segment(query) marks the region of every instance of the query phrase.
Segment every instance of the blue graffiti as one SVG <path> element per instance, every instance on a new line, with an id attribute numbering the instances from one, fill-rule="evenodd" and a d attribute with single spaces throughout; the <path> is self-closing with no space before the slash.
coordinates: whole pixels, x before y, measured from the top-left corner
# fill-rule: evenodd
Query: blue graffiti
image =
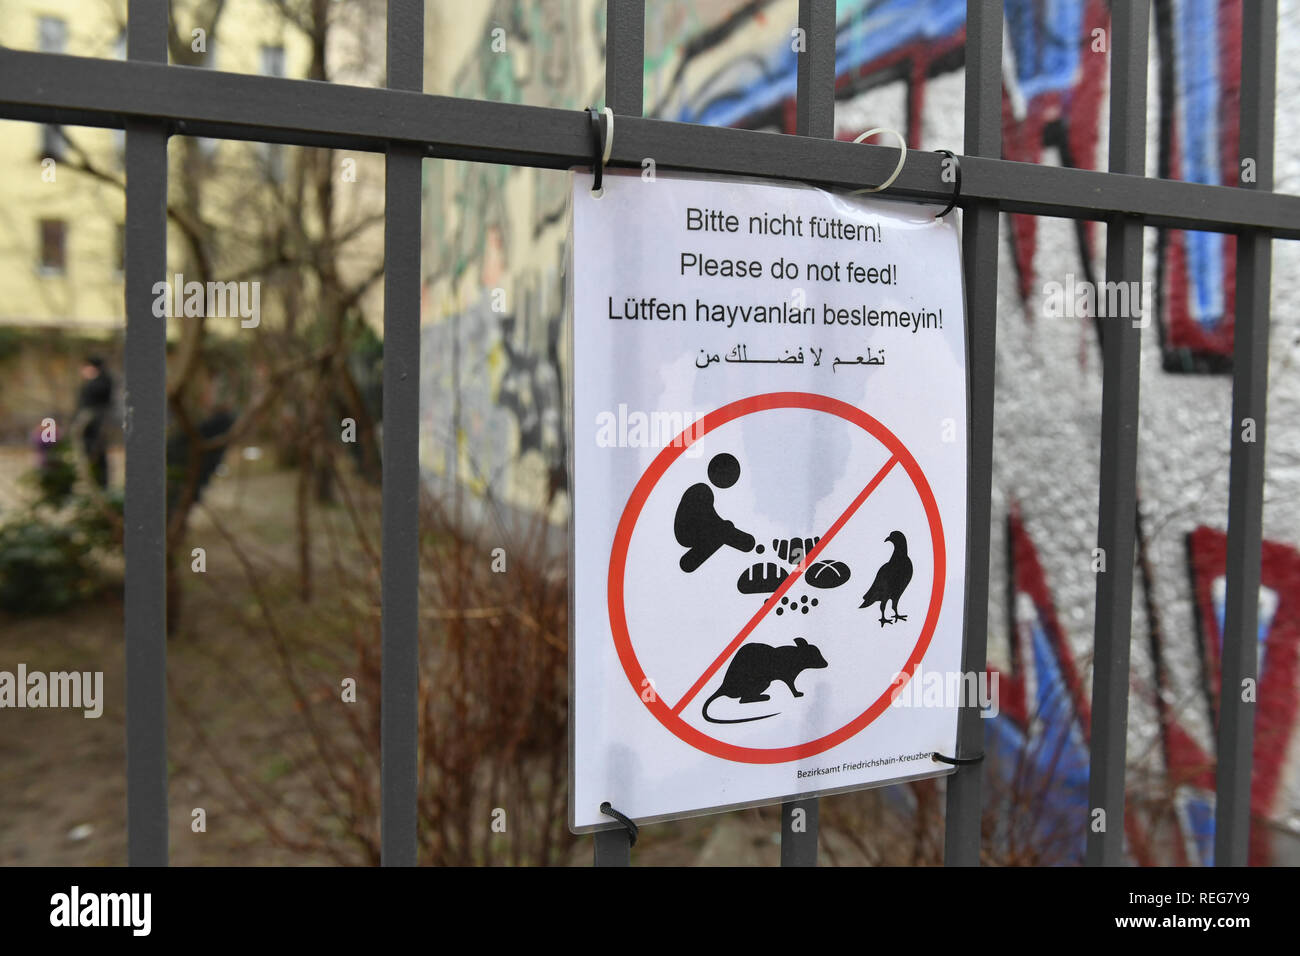
<path id="1" fill-rule="evenodd" d="M 1084 10 L 1084 0 L 1006 0 L 1004 9 L 1007 36 L 1014 56 L 1017 83 L 1025 100 L 1049 92 L 1062 92 L 1071 88 L 1079 74 Z"/>
<path id="2" fill-rule="evenodd" d="M 1007 0 L 1005 17 L 1018 85 L 1026 99 L 1045 93 L 1068 91 L 1079 75 L 1085 0 Z M 954 36 L 965 27 L 965 0 L 879 0 L 862 5 L 841 19 L 837 30 L 836 75 L 852 74 L 867 65 L 914 45 L 926 45 Z M 766 55 L 750 58 L 724 69 L 703 84 L 695 103 L 682 106 L 675 118 L 680 121 L 719 126 L 743 125 L 748 117 L 763 112 L 796 95 L 797 53 L 785 39 Z"/>
<path id="3" fill-rule="evenodd" d="M 1041 792 L 1040 813 L 1023 822 L 1030 830 L 1018 832 L 1018 842 L 1039 846 L 1060 843 L 1062 827 L 1088 820 L 1089 751 L 1077 718 L 1063 673 L 1041 623 L 1036 620 L 1031 627 L 1036 697 L 1029 712 L 1028 727 L 1024 727 L 1004 713 L 989 719 L 986 743 L 991 771 L 999 775 L 999 784 L 1008 791 L 1029 786 Z M 1056 862 L 1068 864 L 1083 862 L 1086 832 L 1080 827 L 1075 846 Z"/>
<path id="4" fill-rule="evenodd" d="M 836 74 L 841 75 L 856 70 L 882 57 L 912 44 L 930 42 L 951 36 L 965 26 L 965 0 L 882 0 L 865 5 L 842 19 L 837 29 L 836 56 Z M 737 88 L 728 88 L 725 94 L 717 92 L 721 74 L 701 87 L 698 105 L 688 104 L 682 107 L 675 120 L 717 126 L 742 125 L 746 119 L 796 95 L 797 77 L 797 55 L 788 36 L 767 55 L 744 63 L 758 74 Z M 734 73 L 734 66 L 723 72 Z"/>
<path id="5" fill-rule="evenodd" d="M 1182 124 L 1181 179 L 1207 184 L 1220 184 L 1221 140 L 1218 121 L 1221 87 L 1219 72 L 1217 0 L 1182 0 L 1175 22 L 1176 68 L 1183 118 Z M 1203 328 L 1214 329 L 1221 322 L 1224 310 L 1223 291 L 1223 235 L 1211 232 L 1190 231 L 1186 233 L 1187 273 L 1191 287 L 1190 313 Z"/>

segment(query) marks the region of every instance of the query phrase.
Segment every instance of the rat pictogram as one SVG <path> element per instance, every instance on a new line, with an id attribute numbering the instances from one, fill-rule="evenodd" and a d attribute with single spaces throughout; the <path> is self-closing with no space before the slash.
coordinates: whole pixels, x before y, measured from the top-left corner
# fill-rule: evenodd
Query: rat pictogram
<path id="1" fill-rule="evenodd" d="M 803 670 L 827 668 L 828 664 L 817 647 L 798 636 L 793 645 L 778 646 L 756 643 L 743 645 L 730 663 L 720 688 L 706 700 L 702 708 L 702 714 L 707 721 L 720 724 L 743 723 L 775 716 L 777 712 L 736 719 L 712 718 L 708 712 L 711 703 L 721 696 L 738 698 L 741 704 L 769 701 L 771 696 L 763 692 L 776 680 L 785 683 L 794 697 L 802 697 L 803 693 L 795 688 L 795 681 Z"/>

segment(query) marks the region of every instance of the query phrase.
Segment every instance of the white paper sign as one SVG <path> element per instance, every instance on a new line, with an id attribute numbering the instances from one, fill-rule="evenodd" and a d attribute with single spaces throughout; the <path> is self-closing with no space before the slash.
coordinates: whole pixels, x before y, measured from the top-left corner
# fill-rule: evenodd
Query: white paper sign
<path id="1" fill-rule="evenodd" d="M 833 194 L 806 186 L 606 171 L 603 198 L 592 198 L 590 174 L 574 174 L 572 204 L 574 601 L 571 652 L 571 825 L 578 833 L 609 824 L 602 802 L 641 822 L 941 774 L 950 769 L 930 756 L 955 752 L 965 572 L 967 441 L 965 322 L 956 217 L 936 221 L 934 207 Z"/>

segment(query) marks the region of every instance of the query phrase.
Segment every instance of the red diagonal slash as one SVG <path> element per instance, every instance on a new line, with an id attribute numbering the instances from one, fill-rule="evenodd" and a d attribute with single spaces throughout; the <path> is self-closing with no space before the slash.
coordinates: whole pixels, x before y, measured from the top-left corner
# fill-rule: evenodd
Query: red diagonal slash
<path id="1" fill-rule="evenodd" d="M 781 597 L 794 585 L 805 569 L 815 563 L 824 548 L 844 526 L 883 480 L 898 460 L 897 456 L 892 456 L 883 466 L 796 567 L 762 606 L 672 709 L 672 715 L 678 715 L 703 688 L 718 670 L 735 652 L 772 608 L 777 606 Z"/>

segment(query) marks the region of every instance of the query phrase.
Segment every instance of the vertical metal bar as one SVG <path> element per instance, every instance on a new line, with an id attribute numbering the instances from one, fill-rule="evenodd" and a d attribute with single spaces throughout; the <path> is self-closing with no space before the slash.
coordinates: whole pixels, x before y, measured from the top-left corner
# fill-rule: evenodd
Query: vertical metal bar
<path id="1" fill-rule="evenodd" d="M 834 133 L 836 54 L 836 8 L 834 0 L 800 0 L 798 16 L 802 48 L 797 53 L 796 131 L 798 135 L 832 139 Z"/>
<path id="2" fill-rule="evenodd" d="M 1221 663 L 1220 711 L 1217 743 L 1215 865 L 1240 866 L 1248 863 L 1254 735 L 1255 694 L 1246 695 L 1246 681 L 1257 681 L 1258 592 L 1260 584 L 1271 271 L 1271 237 L 1254 229 L 1238 237 L 1237 270 L 1225 618 Z M 1255 181 L 1243 183 L 1249 188 L 1271 191 L 1273 184 L 1277 0 L 1260 0 L 1243 5 L 1240 158 L 1254 161 Z"/>
<path id="3" fill-rule="evenodd" d="M 967 334 L 970 457 L 968 473 L 965 628 L 961 666 L 964 673 L 982 673 L 986 666 L 988 615 L 998 263 L 998 207 L 994 202 L 974 202 L 964 205 L 962 251 L 968 327 Z M 1003 3 L 967 0 L 964 154 L 1001 159 L 1002 57 Z M 980 864 L 981 808 L 981 764 L 960 765 L 947 780 L 945 830 L 945 865 L 974 866 Z M 959 710 L 957 756 L 968 757 L 983 753 L 984 730 L 978 707 L 971 701 Z"/>
<path id="4" fill-rule="evenodd" d="M 154 284 L 166 275 L 167 125 L 159 120 L 128 120 L 125 127 L 126 207 L 125 246 L 125 435 L 126 457 L 124 550 L 126 565 L 124 606 L 126 686 L 126 739 L 128 862 L 134 866 L 166 866 L 168 859 L 166 716 L 166 502 L 165 479 L 166 359 L 167 320 L 153 315 Z M 167 63 L 168 5 L 166 0 L 129 0 L 128 56 L 133 59 Z"/>
<path id="5" fill-rule="evenodd" d="M 796 133 L 802 136 L 834 138 L 836 54 L 836 8 L 834 0 L 800 0 L 798 11 L 799 40 L 802 44 L 797 53 Z M 811 798 L 782 803 L 781 812 L 781 866 L 816 867 L 818 860 L 819 834 L 819 799 Z"/>
<path id="6" fill-rule="evenodd" d="M 615 114 L 642 116 L 644 108 L 644 33 L 645 17 L 644 0 L 609 0 L 606 4 L 606 80 L 605 103 Z M 594 839 L 594 866 L 630 867 L 631 839 L 625 829 L 596 832 Z"/>
<path id="7" fill-rule="evenodd" d="M 819 798 L 783 802 L 781 810 L 781 867 L 816 867 L 818 863 L 819 835 Z"/>
<path id="8" fill-rule="evenodd" d="M 612 830 L 598 831 L 594 836 L 594 865 L 598 867 L 630 867 L 631 840 L 628 832 L 622 828 Z"/>
<path id="9" fill-rule="evenodd" d="M 644 51 L 645 7 L 644 0 L 606 0 L 606 75 L 605 105 L 617 114 L 641 117 L 644 109 Z M 625 828 L 596 832 L 594 839 L 594 866 L 630 867 L 631 839 Z"/>
<path id="10" fill-rule="evenodd" d="M 1097 573 L 1094 642 L 1094 663 L 1090 739 L 1089 811 L 1086 858 L 1088 865 L 1118 865 L 1123 862 L 1125 777 L 1133 583 L 1136 533 L 1140 333 L 1142 320 L 1132 296 L 1128 313 L 1099 319 L 1103 359 L 1098 544 L 1104 564 Z M 1147 0 L 1132 0 L 1111 7 L 1111 48 L 1110 171 L 1142 176 L 1145 166 L 1149 6 Z M 1142 278 L 1143 230 L 1141 219 L 1121 216 L 1107 225 L 1106 280 L 1109 288 L 1137 289 Z"/>
<path id="11" fill-rule="evenodd" d="M 421 153 L 417 146 L 390 144 L 386 156 L 382 485 L 382 707 L 381 711 L 382 863 L 386 866 L 414 866 L 417 858 L 418 674 L 419 649 L 418 604 L 419 399 L 421 219 Z M 424 0 L 387 0 L 387 81 L 390 88 L 421 91 L 423 84 Z"/>
<path id="12" fill-rule="evenodd" d="M 644 109 L 644 53 L 645 7 L 644 0 L 617 0 L 606 4 L 606 27 L 605 104 L 616 114 L 641 117 Z"/>

